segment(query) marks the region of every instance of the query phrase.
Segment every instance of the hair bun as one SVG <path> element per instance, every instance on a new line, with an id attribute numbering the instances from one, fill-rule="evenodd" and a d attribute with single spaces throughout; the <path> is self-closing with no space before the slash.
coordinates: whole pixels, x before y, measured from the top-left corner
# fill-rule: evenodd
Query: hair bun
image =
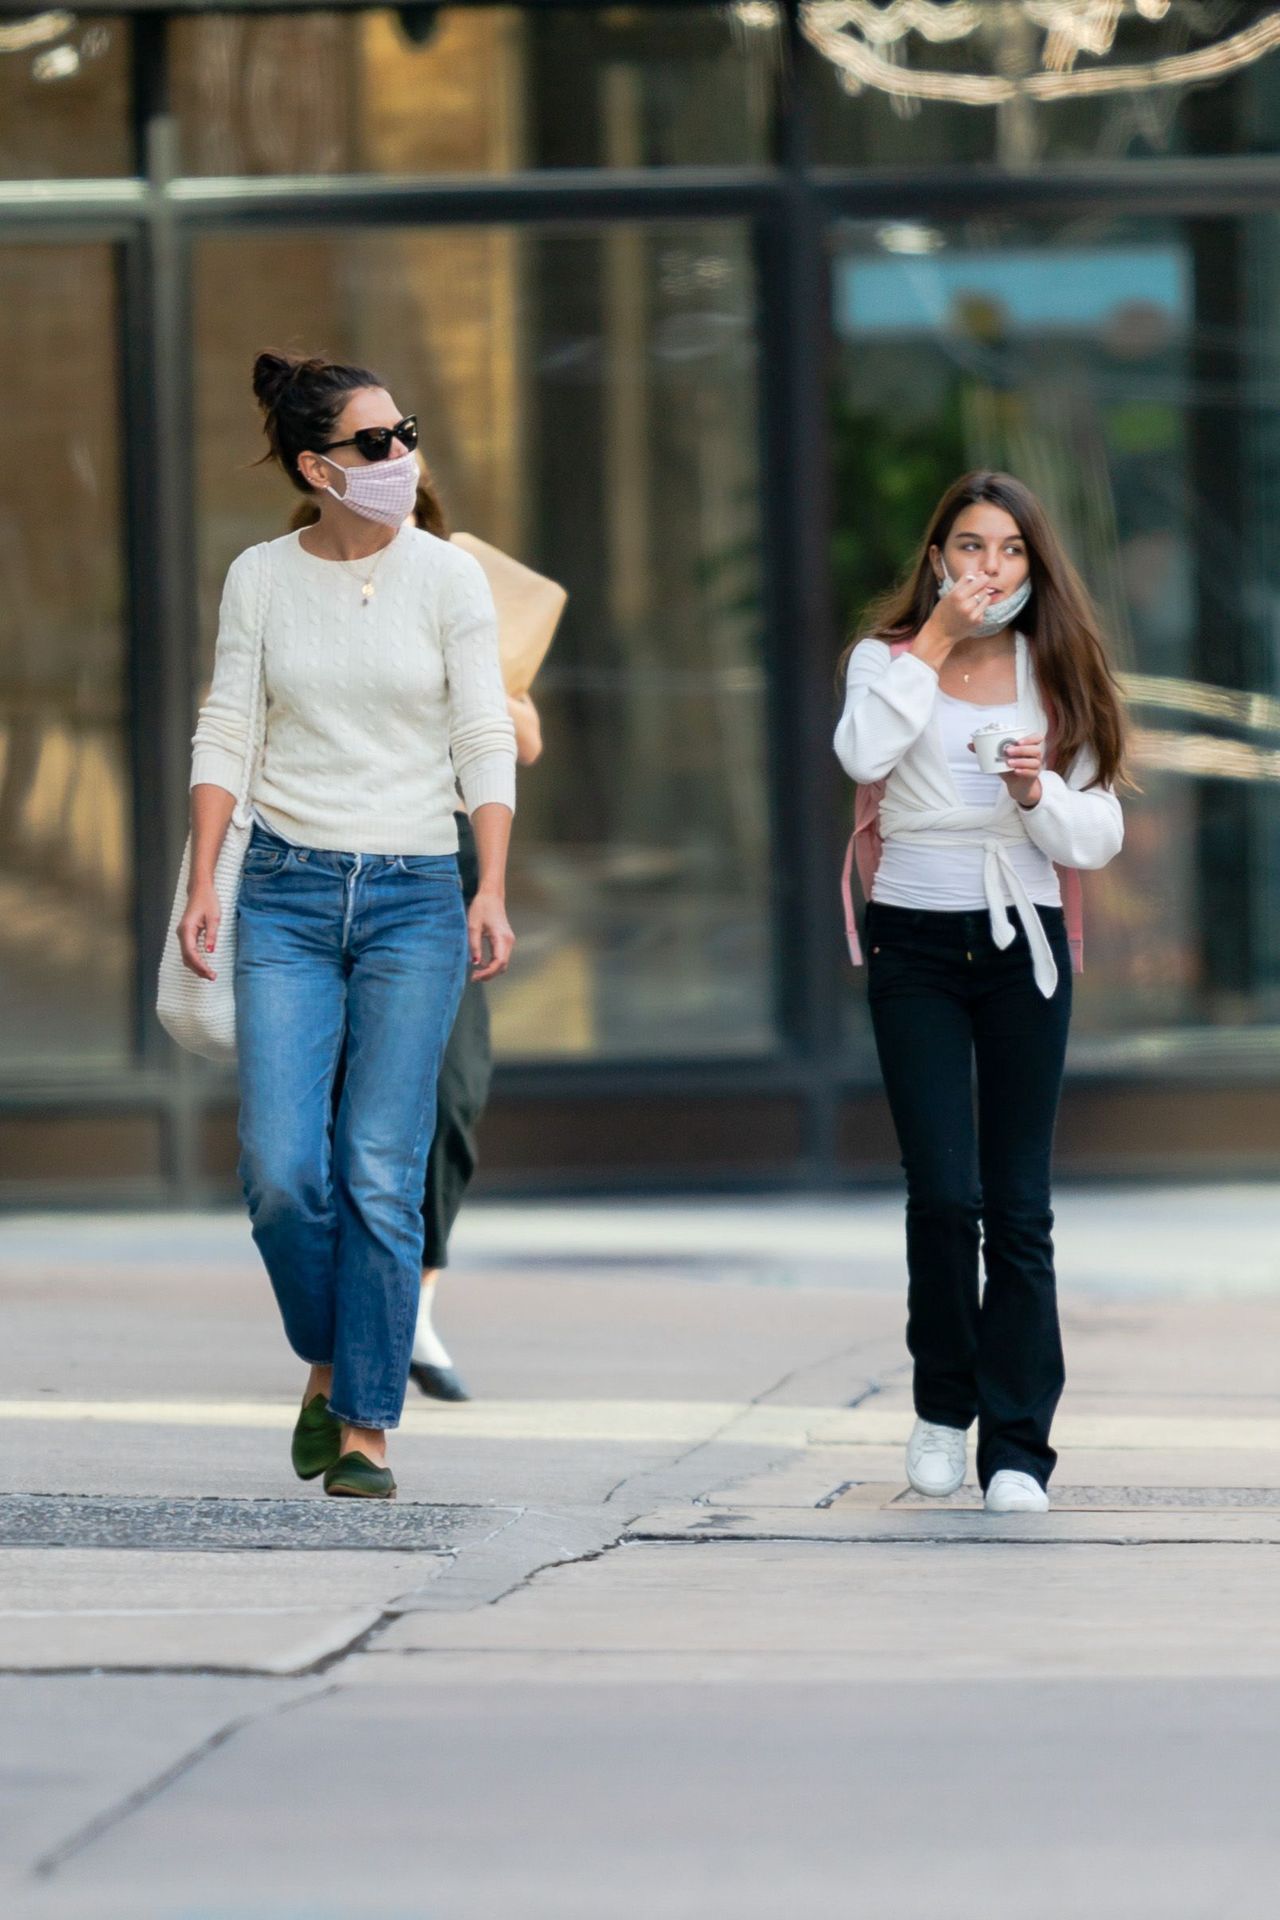
<path id="1" fill-rule="evenodd" d="M 311 498 L 314 489 L 300 473 L 298 462 L 301 452 L 321 450 L 335 438 L 335 427 L 351 395 L 363 389 L 383 388 L 382 377 L 368 369 L 312 354 L 266 351 L 256 354 L 253 365 L 252 386 L 262 413 L 262 427 L 270 450 L 268 458 L 274 458 L 297 489 Z"/>
<path id="2" fill-rule="evenodd" d="M 255 396 L 265 411 L 275 411 L 283 394 L 304 362 L 301 358 L 267 351 L 258 354 L 254 362 L 252 383 Z"/>

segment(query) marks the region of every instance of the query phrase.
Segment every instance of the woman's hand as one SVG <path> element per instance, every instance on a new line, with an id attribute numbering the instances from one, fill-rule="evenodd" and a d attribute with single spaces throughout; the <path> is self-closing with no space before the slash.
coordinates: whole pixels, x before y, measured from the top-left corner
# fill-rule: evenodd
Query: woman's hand
<path id="1" fill-rule="evenodd" d="M 520 696 L 507 695 L 507 709 L 515 730 L 518 766 L 525 767 L 534 765 L 542 754 L 542 738 L 540 717 L 531 696 L 527 693 Z"/>
<path id="2" fill-rule="evenodd" d="M 475 895 L 468 913 L 468 929 L 470 956 L 473 969 L 470 979 L 478 984 L 507 971 L 515 946 L 515 937 L 509 923 L 502 894 L 482 888 Z"/>
<path id="3" fill-rule="evenodd" d="M 212 880 L 190 882 L 187 905 L 178 927 L 178 938 L 183 961 L 187 968 L 201 978 L 213 981 L 217 975 L 205 956 L 215 953 L 221 918 L 221 908 Z"/>
<path id="4" fill-rule="evenodd" d="M 983 577 L 967 572 L 953 590 L 941 597 L 910 649 L 937 672 L 957 644 L 978 634 L 990 603 L 997 597 L 997 589 Z"/>
<path id="5" fill-rule="evenodd" d="M 1011 795 L 1020 807 L 1030 809 L 1038 805 L 1042 794 L 1040 775 L 1043 769 L 1044 736 L 1028 736 L 1006 748 L 1005 757 L 1010 772 L 1001 774 Z"/>

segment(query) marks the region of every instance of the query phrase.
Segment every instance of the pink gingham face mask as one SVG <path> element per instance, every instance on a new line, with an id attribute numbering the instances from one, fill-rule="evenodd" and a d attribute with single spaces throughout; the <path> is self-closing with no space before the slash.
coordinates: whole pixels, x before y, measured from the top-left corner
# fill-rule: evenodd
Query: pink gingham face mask
<path id="1" fill-rule="evenodd" d="M 417 453 L 409 452 L 400 457 L 349 468 L 339 468 L 345 478 L 345 491 L 340 493 L 331 484 L 326 490 L 354 513 L 371 521 L 399 528 L 405 521 L 415 505 L 419 473 Z M 336 468 L 340 465 L 321 454 L 326 463 Z"/>

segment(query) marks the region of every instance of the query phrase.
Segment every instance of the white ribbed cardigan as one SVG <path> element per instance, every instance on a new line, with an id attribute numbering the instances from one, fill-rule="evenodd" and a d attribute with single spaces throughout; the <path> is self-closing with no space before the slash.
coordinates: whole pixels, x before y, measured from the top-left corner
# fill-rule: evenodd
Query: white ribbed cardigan
<path id="1" fill-rule="evenodd" d="M 365 604 L 360 589 L 373 564 L 347 565 L 310 556 L 293 533 L 240 555 L 229 570 L 222 600 L 214 677 L 194 735 L 191 780 L 238 792 L 248 742 L 257 646 L 255 619 L 260 567 L 270 568 L 265 638 L 266 736 L 264 753 L 250 799 L 269 826 L 298 844 L 343 851 L 394 854 L 449 854 L 457 849 L 455 774 L 469 812 L 491 801 L 515 808 L 515 740 L 500 672 L 495 611 L 486 578 L 474 557 L 422 530 L 405 526 L 375 564 L 373 598 Z"/>

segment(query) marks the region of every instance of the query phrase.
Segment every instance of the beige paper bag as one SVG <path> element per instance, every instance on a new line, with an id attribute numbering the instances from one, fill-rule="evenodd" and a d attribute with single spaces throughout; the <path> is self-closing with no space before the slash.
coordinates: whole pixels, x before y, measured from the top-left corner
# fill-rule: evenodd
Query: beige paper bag
<path id="1" fill-rule="evenodd" d="M 479 562 L 488 580 L 497 612 L 500 657 L 505 688 L 510 696 L 519 698 L 528 692 L 549 649 L 568 596 L 564 588 L 473 535 L 459 532 L 451 540 Z"/>

